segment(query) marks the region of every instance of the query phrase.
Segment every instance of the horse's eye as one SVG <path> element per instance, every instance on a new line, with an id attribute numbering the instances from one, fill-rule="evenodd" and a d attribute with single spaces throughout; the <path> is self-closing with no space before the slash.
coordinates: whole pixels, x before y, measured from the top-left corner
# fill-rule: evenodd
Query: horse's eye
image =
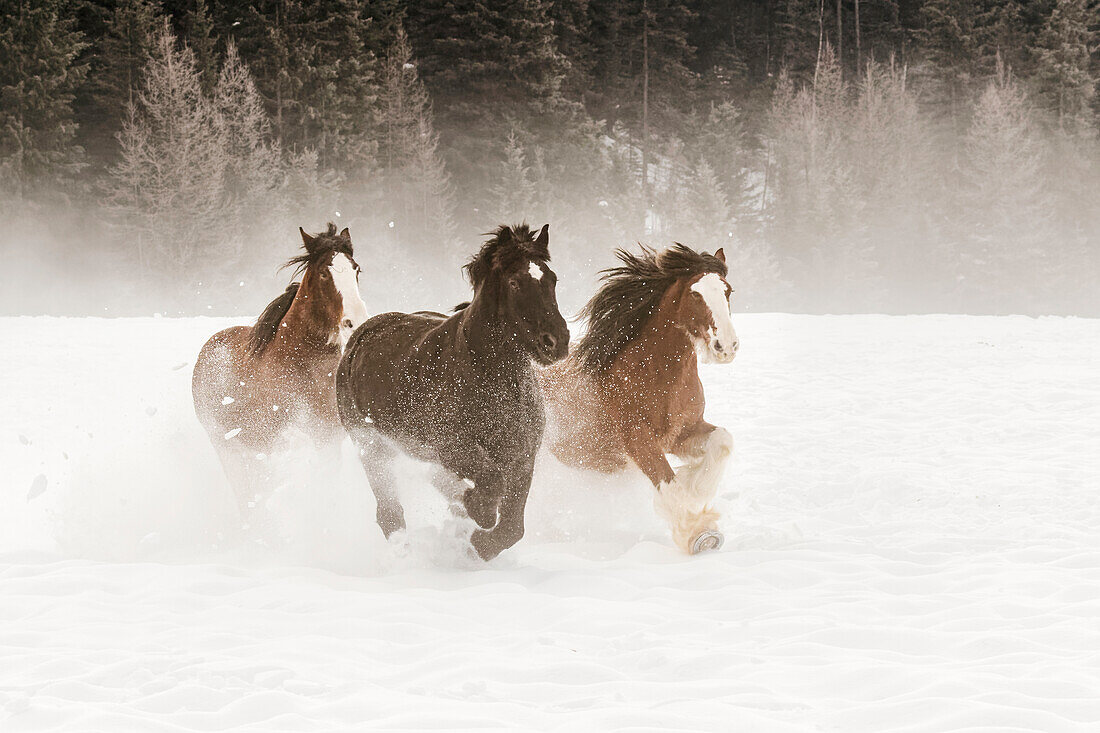
<path id="1" fill-rule="evenodd" d="M 697 291 L 693 290 L 691 291 L 692 297 L 693 297 L 697 299 L 702 299 L 702 295 Z"/>
<path id="2" fill-rule="evenodd" d="M 515 279 L 509 280 L 509 285 L 512 290 L 519 290 L 520 286 L 519 281 Z"/>

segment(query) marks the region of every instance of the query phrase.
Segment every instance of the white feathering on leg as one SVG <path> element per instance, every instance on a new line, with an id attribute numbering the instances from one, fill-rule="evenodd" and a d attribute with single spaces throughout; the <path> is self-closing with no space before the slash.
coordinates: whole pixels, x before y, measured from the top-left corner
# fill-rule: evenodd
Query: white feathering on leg
<path id="1" fill-rule="evenodd" d="M 733 439 L 729 432 L 722 428 L 716 428 L 707 437 L 702 454 L 697 458 L 692 460 L 681 469 L 689 494 L 695 502 L 701 505 L 706 504 L 713 500 L 725 471 L 725 467 L 733 451 Z"/>
<path id="2" fill-rule="evenodd" d="M 690 554 L 695 541 L 704 531 L 716 532 L 720 513 L 709 505 L 715 496 L 733 447 L 733 438 L 724 428 L 717 428 L 708 435 L 701 455 L 691 460 L 678 472 L 673 481 L 661 484 L 654 499 L 655 509 L 670 525 L 673 539 L 677 546 Z"/>

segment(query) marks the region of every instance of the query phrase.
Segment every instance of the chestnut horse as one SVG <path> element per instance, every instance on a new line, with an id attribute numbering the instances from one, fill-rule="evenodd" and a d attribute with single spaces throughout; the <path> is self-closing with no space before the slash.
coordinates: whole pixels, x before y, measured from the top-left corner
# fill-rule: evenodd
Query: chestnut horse
<path id="1" fill-rule="evenodd" d="M 286 446 L 288 439 L 304 437 L 316 447 L 338 446 L 343 437 L 336 412 L 335 375 L 344 342 L 355 327 L 367 319 L 366 308 L 358 292 L 358 269 L 347 228 L 338 234 L 331 222 L 324 233 L 311 236 L 300 229 L 305 252 L 286 263 L 302 274 L 301 283 L 294 282 L 264 310 L 254 326 L 231 327 L 214 334 L 202 348 L 194 368 L 192 386 L 195 411 L 217 453 L 244 515 L 255 498 L 270 491 L 273 478 L 265 468 L 268 456 Z"/>
<path id="2" fill-rule="evenodd" d="M 366 321 L 352 336 L 337 373 L 337 401 L 340 418 L 356 446 L 377 502 L 377 522 L 387 538 L 406 526 L 392 465 L 398 450 L 438 466 L 432 481 L 446 496 L 460 497 L 467 514 L 480 526 L 469 539 L 479 556 L 487 561 L 520 540 L 524 532 L 524 514 L 536 455 L 542 440 L 544 413 L 531 362 L 547 365 L 566 356 L 570 334 L 556 302 L 556 276 L 548 266 L 548 224 L 535 237 L 526 225 L 499 228 L 465 268 L 474 289 L 473 299 L 449 316 L 434 312 L 386 313 Z"/>
<path id="3" fill-rule="evenodd" d="M 723 539 L 716 526 L 720 514 L 710 506 L 734 444 L 728 431 L 704 421 L 704 391 L 698 374 L 697 355 L 707 362 L 732 362 L 739 345 L 730 317 L 727 269 L 722 248 L 714 254 L 698 253 L 678 243 L 659 253 L 645 246 L 638 256 L 620 249 L 616 253 L 623 265 L 603 271 L 603 286 L 581 313 L 588 320 L 588 331 L 567 359 L 544 372 L 541 381 L 549 419 L 547 439 L 552 454 L 566 464 L 606 472 L 618 472 L 634 462 L 656 488 L 655 509 L 670 524 L 675 544 L 692 554 L 721 547 Z M 679 471 L 674 471 L 666 456 L 670 452 L 685 462 Z"/>

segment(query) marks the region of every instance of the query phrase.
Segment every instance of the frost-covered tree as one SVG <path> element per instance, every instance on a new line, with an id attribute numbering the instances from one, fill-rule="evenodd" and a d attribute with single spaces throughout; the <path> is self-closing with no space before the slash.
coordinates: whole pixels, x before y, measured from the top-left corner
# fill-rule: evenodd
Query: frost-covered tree
<path id="1" fill-rule="evenodd" d="M 109 202 L 127 242 L 135 247 L 144 268 L 175 279 L 196 267 L 200 258 L 213 254 L 220 239 L 219 230 L 236 225 L 226 221 L 225 173 L 230 159 L 224 127 L 214 103 L 204 95 L 193 53 L 187 47 L 179 48 L 166 20 L 154 38 L 152 54 L 144 70 L 142 85 L 134 103 L 130 105 L 119 138 L 121 154 L 106 185 Z"/>
<path id="2" fill-rule="evenodd" d="M 1034 300 L 1051 285 L 1052 259 L 1057 253 L 1049 251 L 1051 226 L 1051 202 L 1043 164 L 1044 150 L 1039 138 L 1028 100 L 1018 83 L 1002 68 L 995 79 L 989 83 L 977 102 L 965 141 L 965 153 L 960 199 L 964 206 L 960 213 L 960 226 L 967 245 L 961 265 L 964 289 L 984 297 L 986 307 L 998 308 L 1008 301 Z"/>
<path id="3" fill-rule="evenodd" d="M 919 309 L 932 295 L 927 284 L 933 279 L 933 268 L 947 263 L 941 251 L 932 256 L 937 233 L 929 229 L 929 222 L 941 220 L 943 210 L 948 208 L 932 148 L 932 128 L 921 111 L 906 68 L 892 60 L 888 63 L 868 62 L 858 84 L 858 94 L 849 130 L 848 152 L 856 198 L 861 204 L 862 235 L 871 255 L 886 278 L 894 281 L 891 302 Z"/>
<path id="4" fill-rule="evenodd" d="M 382 65 L 379 94 L 379 163 L 384 182 L 386 205 L 393 211 L 394 233 L 402 245 L 423 250 L 449 246 L 454 240 L 453 194 L 439 147 L 438 137 L 433 128 L 431 105 L 426 91 L 418 76 L 416 63 L 404 28 L 399 23 L 395 29 L 393 42 Z"/>
<path id="5" fill-rule="evenodd" d="M 720 247 L 724 249 L 730 273 L 730 281 L 739 292 L 739 301 L 743 307 L 759 308 L 770 300 L 783 285 L 778 264 L 769 245 L 750 227 L 743 226 L 733 211 L 720 179 L 708 161 L 703 158 L 689 174 L 678 199 L 679 206 L 672 218 L 670 229 L 676 239 L 695 248 L 713 252 Z"/>
<path id="6" fill-rule="evenodd" d="M 493 209 L 489 219 L 496 222 L 516 222 L 529 216 L 529 212 L 535 200 L 535 192 L 526 155 L 517 132 L 513 130 L 508 135 L 504 161 L 497 167 L 489 193 L 489 201 Z"/>
<path id="7" fill-rule="evenodd" d="M 75 62 L 86 42 L 75 28 L 71 4 L 65 0 L 0 0 L 0 112 L 0 191 L 4 198 L 20 200 L 68 184 L 83 165 L 83 152 L 75 142 L 76 127 L 72 106 L 75 91 L 85 72 L 85 67 Z"/>
<path id="8" fill-rule="evenodd" d="M 411 46 L 403 26 L 398 26 L 391 46 L 381 69 L 379 97 L 379 112 L 380 116 L 378 162 L 385 170 L 398 168 L 413 155 L 420 131 L 420 120 L 430 121 L 431 106 L 427 92 L 419 77 Z"/>
<path id="9" fill-rule="evenodd" d="M 280 216 L 285 190 L 286 176 L 278 144 L 272 141 L 271 126 L 249 70 L 242 61 L 234 43 L 228 42 L 225 57 L 213 91 L 214 112 L 222 134 L 226 162 L 223 183 L 227 212 L 239 225 L 237 234 L 261 241 L 270 241 L 271 237 L 263 234 L 282 223 L 284 217 Z"/>
<path id="10" fill-rule="evenodd" d="M 825 45 L 812 82 L 796 91 L 789 78 L 782 77 L 777 88 L 767 126 L 770 143 L 769 197 L 767 230 L 777 248 L 788 256 L 793 280 L 811 301 L 851 299 L 852 295 L 844 283 L 854 278 L 870 280 L 874 267 L 863 231 L 862 208 L 853 179 L 853 168 L 849 153 L 850 118 L 846 86 L 841 77 L 839 65 L 829 45 Z M 855 307 L 854 303 L 844 303 L 844 307 Z"/>
<path id="11" fill-rule="evenodd" d="M 694 161 L 705 160 L 713 169 L 715 175 L 729 199 L 730 209 L 738 219 L 745 218 L 754 206 L 747 191 L 749 172 L 754 162 L 747 135 L 742 111 L 730 102 L 710 105 L 705 115 L 700 118 L 693 127 L 695 132 L 688 139 L 688 155 Z"/>

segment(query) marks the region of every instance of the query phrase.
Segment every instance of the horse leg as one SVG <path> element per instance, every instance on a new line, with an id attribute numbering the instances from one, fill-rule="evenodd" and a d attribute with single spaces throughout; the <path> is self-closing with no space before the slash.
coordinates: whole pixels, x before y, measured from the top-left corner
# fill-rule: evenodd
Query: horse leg
<path id="1" fill-rule="evenodd" d="M 470 511 L 467 505 L 467 496 L 475 486 L 474 482 L 468 479 L 462 479 L 455 473 L 439 465 L 435 465 L 432 470 L 430 480 L 432 484 L 448 502 L 452 514 L 457 517 L 470 516 Z M 496 518 L 494 505 L 493 523 L 495 523 Z"/>
<path id="2" fill-rule="evenodd" d="M 372 425 L 364 425 L 356 430 L 351 436 L 377 502 L 376 521 L 387 539 L 396 531 L 402 530 L 406 527 L 403 509 L 398 496 L 397 485 L 392 466 L 398 452 L 385 436 Z"/>
<path id="3" fill-rule="evenodd" d="M 655 488 L 654 505 L 656 512 L 669 524 L 675 545 L 691 555 L 706 549 L 717 549 L 721 544 L 721 535 L 717 533 L 716 521 L 719 515 L 695 499 L 695 489 L 688 480 L 688 471 L 674 472 L 660 448 L 654 440 L 636 432 L 626 437 L 627 453 L 653 483 Z"/>
<path id="4" fill-rule="evenodd" d="M 676 514 L 681 519 L 677 522 L 682 538 L 681 546 L 686 546 L 691 553 L 720 548 L 723 538 L 716 526 L 720 515 L 711 505 L 733 449 L 733 437 L 724 429 L 702 421 L 683 430 L 672 452 L 686 462 L 677 476 L 682 489 Z"/>
<path id="5" fill-rule="evenodd" d="M 524 463 L 508 475 L 502 476 L 500 482 L 494 482 L 486 488 L 486 493 L 498 497 L 499 506 L 498 519 L 492 529 L 480 529 L 475 531 L 471 537 L 471 543 L 482 559 L 488 561 L 517 543 L 523 536 L 525 531 L 524 520 L 525 508 L 531 484 L 533 469 L 533 461 Z"/>

